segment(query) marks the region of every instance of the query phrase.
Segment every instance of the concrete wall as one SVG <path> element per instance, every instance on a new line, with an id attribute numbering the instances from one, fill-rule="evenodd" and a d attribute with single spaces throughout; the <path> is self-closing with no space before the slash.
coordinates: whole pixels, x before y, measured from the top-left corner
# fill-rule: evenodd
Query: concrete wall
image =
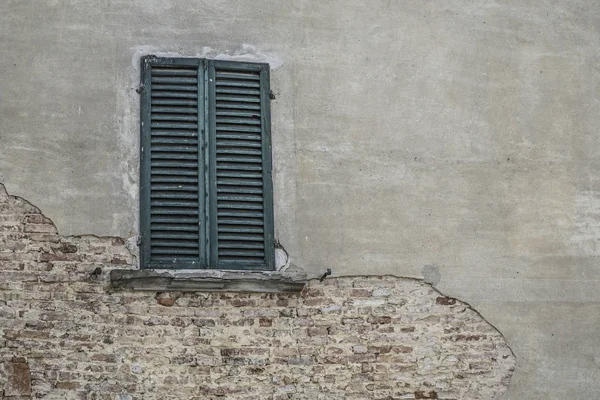
<path id="1" fill-rule="evenodd" d="M 600 16 L 596 1 L 478 1 L 420 2 L 398 1 L 256 1 L 4 0 L 0 10 L 0 179 L 10 191 L 39 205 L 64 234 L 92 234 L 135 237 L 137 227 L 138 151 L 137 79 L 136 60 L 146 52 L 268 61 L 272 66 L 274 155 L 275 167 L 276 234 L 296 265 L 314 275 L 329 267 L 337 274 L 387 274 L 426 278 L 442 291 L 470 303 L 506 336 L 519 361 L 506 399 L 594 399 L 600 397 L 600 268 L 596 257 L 600 254 L 599 104 Z"/>

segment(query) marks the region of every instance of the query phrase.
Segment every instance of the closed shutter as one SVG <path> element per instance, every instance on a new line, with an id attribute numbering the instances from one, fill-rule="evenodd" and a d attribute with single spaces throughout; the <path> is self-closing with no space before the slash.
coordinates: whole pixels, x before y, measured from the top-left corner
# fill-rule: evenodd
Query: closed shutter
<path id="1" fill-rule="evenodd" d="M 214 61 L 209 64 L 210 173 L 211 213 L 211 259 L 217 269 L 274 269 L 271 160 L 269 88 L 269 65 L 220 61 Z"/>
<path id="2" fill-rule="evenodd" d="M 205 236 L 204 217 L 205 213 L 203 145 L 204 113 L 204 69 L 201 60 L 173 60 L 148 57 L 143 59 L 142 144 L 142 228 L 143 236 L 142 257 L 147 267 L 160 268 L 202 268 L 206 265 L 203 248 Z"/>
<path id="3" fill-rule="evenodd" d="M 270 270 L 274 269 L 274 255 L 269 92 L 269 66 L 265 64 L 147 56 L 142 59 L 141 126 L 141 260 L 141 268 L 204 268 Z"/>

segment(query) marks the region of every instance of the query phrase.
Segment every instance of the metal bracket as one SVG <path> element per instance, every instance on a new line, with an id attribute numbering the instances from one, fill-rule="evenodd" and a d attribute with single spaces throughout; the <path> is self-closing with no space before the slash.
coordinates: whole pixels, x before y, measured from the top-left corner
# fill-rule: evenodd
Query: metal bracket
<path id="1" fill-rule="evenodd" d="M 319 279 L 320 283 L 321 282 L 328 276 L 332 274 L 332 270 L 329 268 L 328 268 L 325 273 L 323 273 L 321 277 Z"/>

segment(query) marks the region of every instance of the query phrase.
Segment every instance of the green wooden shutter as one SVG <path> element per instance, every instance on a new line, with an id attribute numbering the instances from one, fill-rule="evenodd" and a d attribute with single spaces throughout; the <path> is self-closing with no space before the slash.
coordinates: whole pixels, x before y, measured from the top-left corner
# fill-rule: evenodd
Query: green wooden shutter
<path id="1" fill-rule="evenodd" d="M 141 139 L 141 267 L 146 268 L 206 268 L 205 243 L 205 180 L 204 133 L 205 109 L 204 60 L 158 58 L 149 56 L 142 59 Z"/>
<path id="2" fill-rule="evenodd" d="M 274 251 L 271 160 L 269 79 L 269 64 L 246 63 L 222 61 L 209 61 L 208 72 L 209 157 L 210 225 L 210 267 L 221 269 L 249 269 L 270 270 L 274 269 Z"/>
<path id="3" fill-rule="evenodd" d="M 142 59 L 141 128 L 141 264 L 142 268 L 202 268 L 274 270 L 274 249 L 270 127 L 269 64 L 247 63 L 179 58 L 160 58 L 149 56 Z"/>

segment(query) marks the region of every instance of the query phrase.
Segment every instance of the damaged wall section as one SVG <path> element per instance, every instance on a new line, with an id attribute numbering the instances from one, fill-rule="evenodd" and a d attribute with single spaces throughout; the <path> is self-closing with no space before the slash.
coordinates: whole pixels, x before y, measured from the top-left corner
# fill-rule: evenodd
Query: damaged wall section
<path id="1" fill-rule="evenodd" d="M 112 291 L 107 272 L 116 268 L 133 268 L 136 262 L 120 237 L 60 237 L 53 223 L 25 200 L 8 195 L 0 184 L 0 390 L 1 398 L 122 399 L 257 399 L 498 399 L 507 388 L 516 360 L 501 334 L 465 303 L 444 296 L 422 281 L 393 277 L 349 277 L 310 281 L 301 294 L 196 293 Z"/>

